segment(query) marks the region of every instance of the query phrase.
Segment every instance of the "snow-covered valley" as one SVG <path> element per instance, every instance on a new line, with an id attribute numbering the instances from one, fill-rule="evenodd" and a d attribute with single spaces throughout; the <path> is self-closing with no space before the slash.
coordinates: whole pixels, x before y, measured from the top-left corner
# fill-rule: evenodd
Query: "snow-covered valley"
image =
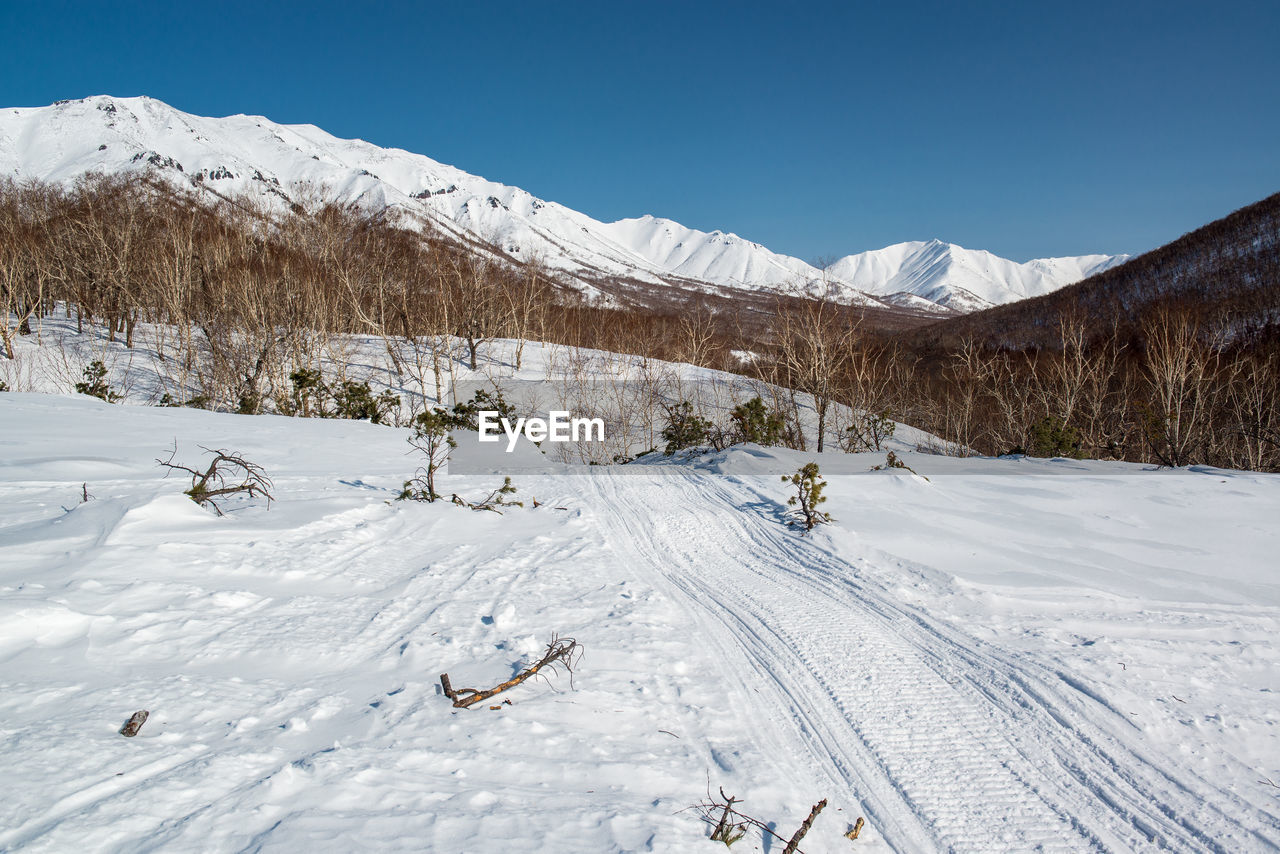
<path id="1" fill-rule="evenodd" d="M 1280 842 L 1280 676 L 1280 583 L 1273 566 L 1280 483 L 1275 475 L 1061 460 L 948 458 L 894 445 L 920 475 L 869 471 L 884 454 L 809 453 L 751 446 L 628 466 L 517 478 L 522 507 L 498 514 L 392 500 L 414 468 L 402 429 L 356 422 L 112 405 L 79 396 L 0 393 L 0 750 L 6 769 L 0 806 L 0 850 L 325 850 L 714 851 L 691 805 L 721 788 L 788 837 L 819 798 L 831 802 L 801 846 L 806 851 L 1272 851 Z M 155 462 L 176 443 L 180 460 L 200 460 L 200 446 L 240 450 L 273 477 L 276 502 L 234 501 L 221 519 L 191 502 Z M 438 680 L 483 687 L 509 678 L 556 634 L 575 637 L 586 649 L 574 676 L 529 681 L 500 696 L 512 703 L 454 710 Z M 782 522 L 787 490 L 778 477 L 815 458 L 823 466 L 834 522 L 804 537 Z M 492 489 L 495 477 L 448 475 L 445 491 L 472 495 Z M 152 716 L 135 739 L 118 734 L 128 715 L 145 707 Z M 860 815 L 868 825 L 854 844 L 842 837 Z M 782 850 L 748 837 L 735 850 Z"/>
<path id="2" fill-rule="evenodd" d="M 1280 854 L 1280 157 L 1280 2 L 1244 4 L 909 4 L 391 4 L 116 7 L 74 1 L 8 4 L 0 21 L 0 354 L 0 854 Z"/>

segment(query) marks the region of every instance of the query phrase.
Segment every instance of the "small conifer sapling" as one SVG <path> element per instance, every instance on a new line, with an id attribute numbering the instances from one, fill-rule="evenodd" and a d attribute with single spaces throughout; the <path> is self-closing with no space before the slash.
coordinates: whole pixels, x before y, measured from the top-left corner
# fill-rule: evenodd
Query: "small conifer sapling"
<path id="1" fill-rule="evenodd" d="M 79 393 L 95 397 L 110 403 L 115 403 L 121 399 L 121 395 L 114 392 L 106 381 L 107 370 L 102 360 L 93 360 L 83 371 L 83 381 L 75 384 L 75 390 Z"/>
<path id="2" fill-rule="evenodd" d="M 790 524 L 802 525 L 806 532 L 810 531 L 818 524 L 832 521 L 830 515 L 818 509 L 819 505 L 826 501 L 826 497 L 822 494 L 826 484 L 820 475 L 819 468 L 815 461 L 806 464 L 791 476 L 782 476 L 781 481 L 790 483 L 796 487 L 797 494 L 788 498 L 788 506 L 794 508 L 787 513 Z"/>
<path id="3" fill-rule="evenodd" d="M 406 482 L 397 500 L 409 500 L 433 502 L 443 497 L 436 491 L 435 477 L 437 473 L 447 462 L 450 453 L 458 444 L 449 431 L 467 426 L 465 419 L 438 406 L 418 414 L 413 423 L 413 433 L 408 440 L 411 447 L 425 456 L 425 461 L 414 477 Z"/>
<path id="4" fill-rule="evenodd" d="M 731 414 L 737 441 L 753 443 L 765 446 L 775 446 L 782 444 L 785 427 L 784 415 L 775 410 L 769 410 L 759 395 L 744 403 L 736 405 Z"/>
<path id="5" fill-rule="evenodd" d="M 882 450 L 883 443 L 894 435 L 896 425 L 887 412 L 876 413 L 867 411 L 855 414 L 852 425 L 847 428 L 844 446 L 846 451 L 853 453 Z"/>
<path id="6" fill-rule="evenodd" d="M 696 415 L 693 410 L 693 404 L 689 401 L 685 400 L 667 409 L 668 421 L 661 434 L 666 443 L 663 454 L 669 456 L 679 450 L 700 445 L 706 441 L 712 426 L 711 422 Z"/>

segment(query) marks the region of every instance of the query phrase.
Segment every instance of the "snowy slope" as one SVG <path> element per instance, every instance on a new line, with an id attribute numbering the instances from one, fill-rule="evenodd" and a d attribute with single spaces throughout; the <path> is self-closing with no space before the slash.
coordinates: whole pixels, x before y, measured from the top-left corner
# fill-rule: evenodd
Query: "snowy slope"
<path id="1" fill-rule="evenodd" d="M 0 752 L 0 850 L 333 851 L 715 851 L 687 806 L 719 787 L 746 800 L 745 809 L 790 833 L 817 798 L 830 799 L 802 850 L 849 851 L 841 836 L 859 814 L 869 822 L 856 846 L 869 852 L 1153 851 L 1260 852 L 1280 849 L 1280 801 L 1264 783 L 1280 771 L 1275 699 L 1280 601 L 1270 554 L 1280 479 L 1215 471 L 1160 473 L 1104 462 L 955 460 L 902 452 L 930 480 L 865 472 L 881 455 L 823 455 L 836 524 L 804 539 L 780 523 L 786 493 L 776 478 L 809 456 L 752 447 L 652 467 L 650 475 L 521 477 L 520 493 L 544 504 L 498 515 L 390 502 L 405 475 L 404 430 L 357 423 L 107 405 L 87 398 L 0 394 Z M 233 503 L 224 519 L 197 509 L 153 463 L 172 441 L 187 460 L 203 445 L 241 449 L 276 478 L 276 503 Z M 555 630 L 577 637 L 588 650 L 574 681 L 527 682 L 498 710 L 454 711 L 437 689 L 440 671 L 467 685 L 505 679 Z M 445 489 L 475 495 L 494 479 L 449 476 Z M 140 707 L 153 714 L 136 739 L 115 732 Z M 735 850 L 777 850 L 746 839 Z"/>
<path id="2" fill-rule="evenodd" d="M 833 523 L 803 538 L 783 523 L 787 490 L 778 480 L 816 455 L 754 446 L 568 471 L 549 454 L 541 471 L 515 474 L 522 507 L 495 514 L 390 501 L 414 467 L 402 429 L 359 422 L 241 416 L 25 392 L 70 389 L 86 359 L 101 358 L 129 403 L 154 400 L 175 363 L 153 357 L 155 329 L 142 324 L 133 350 L 54 314 L 18 342 L 18 360 L 0 363 L 0 378 L 24 393 L 0 392 L 0 781 L 0 850 L 333 851 L 715 851 L 688 806 L 721 786 L 788 835 L 820 797 L 830 801 L 801 850 L 849 851 L 842 835 L 859 815 L 869 822 L 856 846 L 871 852 L 1280 851 L 1280 748 L 1275 692 L 1280 691 L 1280 587 L 1273 568 L 1280 476 L 1200 468 L 1168 472 L 1123 463 L 938 457 L 916 451 L 922 434 L 900 425 L 889 445 L 923 477 L 869 471 L 884 454 L 821 454 Z M 530 343 L 517 372 L 508 341 L 485 346 L 475 375 L 446 353 L 456 379 L 531 380 L 589 373 L 607 398 L 618 375 L 673 371 L 661 386 L 729 378 L 713 371 Z M 231 502 L 223 519 L 195 507 L 154 462 L 176 446 L 179 463 L 198 463 L 202 446 L 241 450 L 274 478 L 275 503 Z M 437 689 L 440 671 L 471 687 L 506 679 L 556 631 L 587 646 L 576 677 L 520 685 L 497 710 L 455 711 Z M 409 396 L 416 381 L 396 375 L 381 339 L 352 337 L 334 346 L 379 385 Z M 439 486 L 472 498 L 494 488 L 497 476 L 451 473 Z M 153 715 L 135 740 L 116 729 L 140 707 Z M 744 839 L 734 850 L 781 850 Z"/>
<path id="3" fill-rule="evenodd" d="M 536 198 L 521 189 L 492 182 L 410 152 L 334 137 L 311 125 L 281 125 L 260 117 L 205 118 L 184 113 L 154 99 L 97 96 L 43 107 L 0 109 L 0 174 L 68 182 L 87 172 L 157 168 L 175 181 L 218 193 L 252 191 L 281 201 L 317 195 L 374 208 L 391 207 L 433 222 L 452 234 L 479 237 L 517 258 L 537 258 L 570 276 L 578 276 L 588 292 L 593 279 L 621 275 L 644 283 L 688 286 L 686 279 L 731 288 L 772 291 L 805 287 L 827 278 L 834 280 L 845 300 L 863 304 L 880 304 L 873 297 L 905 292 L 959 311 L 1011 301 L 1060 287 L 1121 260 L 1123 256 L 1046 259 L 1021 264 L 942 243 L 904 244 L 848 257 L 823 271 L 730 233 L 697 231 L 653 216 L 603 223 L 561 205 Z"/>

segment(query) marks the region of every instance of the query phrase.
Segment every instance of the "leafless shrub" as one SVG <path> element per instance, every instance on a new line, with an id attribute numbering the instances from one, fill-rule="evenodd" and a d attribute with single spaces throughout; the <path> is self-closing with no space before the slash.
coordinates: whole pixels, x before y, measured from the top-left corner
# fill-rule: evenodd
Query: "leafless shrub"
<path id="1" fill-rule="evenodd" d="M 156 462 L 170 471 L 181 471 L 191 476 L 192 484 L 184 493 L 200 506 L 209 505 L 220 516 L 224 515 L 218 501 L 232 495 L 244 494 L 250 497 L 265 497 L 269 505 L 273 499 L 270 490 L 274 485 L 261 466 L 246 459 L 238 452 L 200 447 L 205 453 L 213 454 L 213 458 L 203 471 L 172 462 L 178 449 L 175 441 L 173 449 L 166 460 L 157 458 Z"/>

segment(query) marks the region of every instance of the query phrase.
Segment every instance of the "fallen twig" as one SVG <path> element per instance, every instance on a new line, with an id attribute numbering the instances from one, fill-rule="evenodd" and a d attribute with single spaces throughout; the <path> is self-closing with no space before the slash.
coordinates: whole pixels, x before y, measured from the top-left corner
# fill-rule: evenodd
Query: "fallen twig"
<path id="1" fill-rule="evenodd" d="M 810 828 L 817 816 L 827 804 L 826 798 L 813 807 L 808 817 L 794 835 L 788 839 L 776 833 L 768 823 L 743 813 L 734 807 L 743 802 L 735 797 L 727 796 L 720 787 L 718 800 L 708 793 L 707 799 L 688 808 L 699 812 L 702 821 L 712 828 L 710 839 L 730 845 L 745 835 L 746 827 L 752 827 L 761 833 L 762 838 L 771 838 L 786 844 L 783 854 L 803 854 L 798 845 Z"/>
<path id="2" fill-rule="evenodd" d="M 824 798 L 817 804 L 813 806 L 809 815 L 789 841 L 787 845 L 783 850 L 783 854 L 795 854 L 800 842 L 810 829 L 814 821 L 818 815 L 827 805 L 827 800 Z"/>
<path id="3" fill-rule="evenodd" d="M 571 687 L 573 671 L 582 654 L 582 647 L 575 639 L 553 636 L 543 656 L 536 662 L 512 678 L 488 690 L 481 690 L 466 688 L 454 689 L 447 673 L 440 674 L 441 684 L 445 694 L 453 703 L 455 708 L 467 708 L 515 686 L 538 674 L 544 668 L 554 671 L 561 667 L 569 674 Z"/>

